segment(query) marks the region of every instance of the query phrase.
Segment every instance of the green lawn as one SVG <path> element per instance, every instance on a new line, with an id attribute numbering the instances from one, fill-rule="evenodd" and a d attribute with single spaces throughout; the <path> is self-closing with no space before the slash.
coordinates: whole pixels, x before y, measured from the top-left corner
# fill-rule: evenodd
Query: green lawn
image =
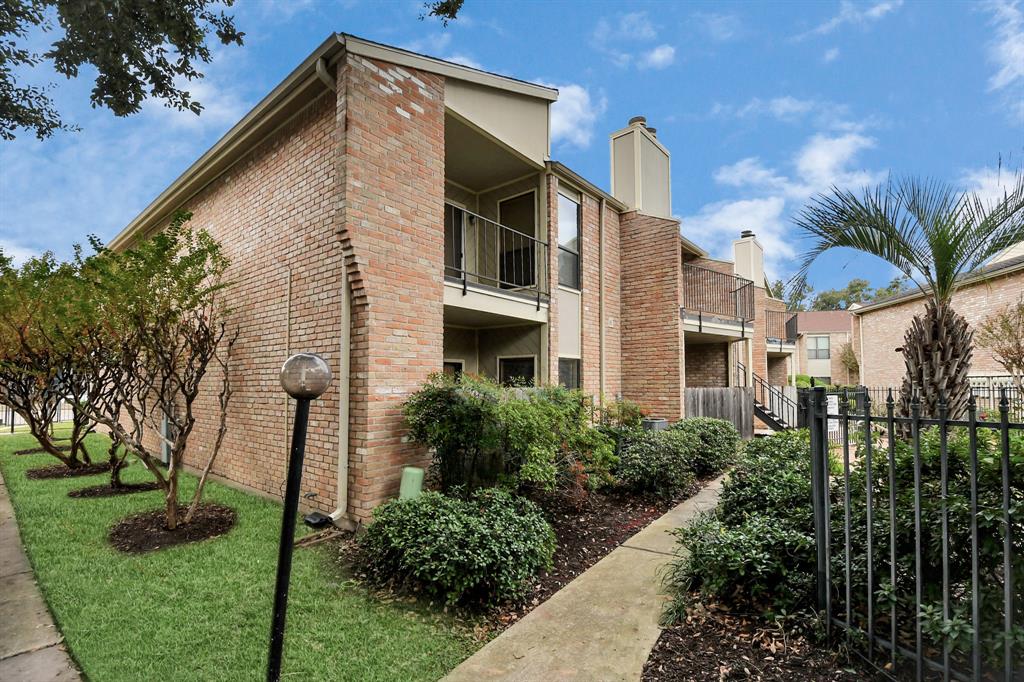
<path id="1" fill-rule="evenodd" d="M 44 595 L 75 659 L 92 682 L 123 680 L 259 680 L 264 678 L 281 509 L 273 503 L 211 482 L 204 498 L 226 504 L 238 511 L 238 524 L 228 535 L 208 541 L 131 557 L 117 552 L 105 542 L 109 527 L 124 516 L 161 506 L 162 492 L 156 491 L 112 498 L 70 499 L 68 490 L 106 482 L 103 476 L 30 482 L 23 471 L 57 461 L 45 455 L 14 456 L 10 453 L 36 444 L 29 435 L 0 436 L 0 466 L 14 506 L 23 541 Z M 379 602 L 345 579 L 325 548 L 296 549 L 292 577 L 283 677 L 292 680 L 431 680 L 440 678 L 478 647 L 464 629 L 444 617 Z M 148 480 L 146 471 L 138 464 L 125 471 L 124 481 Z M 90 451 L 104 453 L 105 436 L 92 435 Z M 191 493 L 196 480 L 188 475 L 183 482 L 183 500 Z"/>

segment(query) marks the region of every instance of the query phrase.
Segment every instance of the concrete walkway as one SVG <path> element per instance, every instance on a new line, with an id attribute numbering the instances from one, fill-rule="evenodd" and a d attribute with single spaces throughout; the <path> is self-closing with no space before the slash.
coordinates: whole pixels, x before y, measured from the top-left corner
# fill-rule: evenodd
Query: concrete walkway
<path id="1" fill-rule="evenodd" d="M 67 682 L 81 680 L 80 676 L 62 645 L 63 638 L 57 629 L 35 582 L 21 543 L 5 483 L 0 474 L 0 681 Z"/>
<path id="2" fill-rule="evenodd" d="M 719 478 L 632 537 L 457 667 L 444 679 L 453 682 L 468 682 L 478 680 L 582 680 L 605 682 L 640 679 L 643 666 L 660 634 L 658 623 L 665 597 L 662 593 L 660 569 L 671 560 L 676 542 L 670 531 L 687 523 L 699 512 L 713 508 L 717 504 L 722 478 Z"/>

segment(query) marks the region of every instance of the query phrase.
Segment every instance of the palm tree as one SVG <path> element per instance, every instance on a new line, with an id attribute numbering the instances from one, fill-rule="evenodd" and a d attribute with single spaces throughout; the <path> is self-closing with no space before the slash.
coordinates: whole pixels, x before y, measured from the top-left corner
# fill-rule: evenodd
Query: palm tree
<path id="1" fill-rule="evenodd" d="M 834 187 L 828 193 L 815 196 L 794 220 L 816 242 L 806 254 L 791 285 L 795 288 L 805 285 L 808 269 L 821 254 L 838 247 L 852 248 L 885 259 L 913 281 L 927 297 L 924 312 L 915 316 L 906 334 L 901 350 L 907 370 L 900 391 L 900 413 L 907 416 L 913 392 L 919 392 L 922 416 L 935 417 L 943 400 L 952 419 L 963 415 L 971 393 L 968 377 L 973 351 L 973 333 L 963 316 L 952 308 L 952 298 L 962 274 L 975 270 L 1003 249 L 1024 240 L 1024 175 L 1017 174 L 1012 189 L 993 205 L 988 205 L 977 196 L 938 182 L 908 178 L 865 189 L 862 196 Z"/>

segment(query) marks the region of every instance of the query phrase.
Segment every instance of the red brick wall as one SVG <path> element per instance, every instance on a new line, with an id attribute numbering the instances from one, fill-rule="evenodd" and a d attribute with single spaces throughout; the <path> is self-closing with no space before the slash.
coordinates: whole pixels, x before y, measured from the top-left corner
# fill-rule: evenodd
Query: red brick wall
<path id="1" fill-rule="evenodd" d="M 193 213 L 192 225 L 206 229 L 220 241 L 231 263 L 226 278 L 234 284 L 226 293 L 226 304 L 232 310 L 229 329 L 240 332 L 233 353 L 231 373 L 234 393 L 227 422 L 228 431 L 213 473 L 268 494 L 280 495 L 285 474 L 292 407 L 277 383 L 281 364 L 290 352 L 311 351 L 323 354 L 336 374 L 340 367 L 341 296 L 343 271 L 341 246 L 333 237 L 339 195 L 333 150 L 336 143 L 334 99 L 325 94 L 197 195 L 186 205 Z M 316 495 L 306 503 L 324 510 L 332 510 L 336 495 L 339 422 L 339 385 L 337 381 L 321 399 L 312 403 L 302 493 Z M 187 465 L 204 466 L 217 430 L 220 372 L 212 364 L 195 408 L 198 421 L 184 458 Z M 157 433 L 151 432 L 147 445 L 158 451 Z"/>
<path id="2" fill-rule="evenodd" d="M 767 381 L 774 386 L 784 386 L 788 384 L 789 380 L 787 362 L 787 357 L 783 356 L 777 357 L 769 357 L 767 360 Z"/>
<path id="3" fill-rule="evenodd" d="M 397 493 L 401 469 L 408 464 L 425 464 L 425 453 L 408 443 L 400 404 L 443 364 L 443 277 L 444 121 L 444 78 L 349 55 L 339 70 L 339 83 L 344 85 L 339 115 L 344 117 L 345 142 L 340 165 L 343 170 L 344 209 L 339 228 L 352 249 L 354 296 L 352 346 L 349 481 L 349 510 L 356 519 L 367 520 L 374 506 Z"/>
<path id="4" fill-rule="evenodd" d="M 679 222 L 631 212 L 620 217 L 620 243 L 622 324 L 626 331 L 622 338 L 622 379 L 624 396 L 645 406 L 655 416 L 678 420 L 683 414 L 682 395 L 683 384 L 682 327 L 679 310 L 681 300 L 679 271 L 680 267 Z"/>
<path id="5" fill-rule="evenodd" d="M 902 346 L 904 334 L 914 314 L 924 312 L 923 298 L 913 300 L 855 316 L 860 319 L 865 347 L 860 358 L 862 384 L 873 386 L 899 386 L 905 371 L 901 354 L 893 349 Z M 954 294 L 952 306 L 967 319 L 968 324 L 975 327 L 989 315 L 1016 301 L 1024 290 L 1024 270 L 963 287 Z M 975 347 L 971 373 L 977 375 L 1001 375 L 1006 373 L 987 350 Z"/>
<path id="6" fill-rule="evenodd" d="M 582 349 L 583 389 L 600 398 L 601 386 L 601 299 L 603 291 L 604 303 L 604 340 L 606 348 L 604 355 L 605 368 L 604 394 L 611 399 L 621 391 L 620 368 L 620 262 L 618 213 L 605 206 L 604 244 L 600 240 L 600 200 L 588 194 L 582 193 L 582 211 L 583 215 L 581 255 L 582 263 Z M 601 270 L 602 247 L 604 274 L 602 283 Z"/>
<path id="7" fill-rule="evenodd" d="M 685 349 L 686 362 L 685 371 L 686 388 L 703 387 L 728 387 L 728 343 L 708 343 L 706 344 L 686 344 Z"/>

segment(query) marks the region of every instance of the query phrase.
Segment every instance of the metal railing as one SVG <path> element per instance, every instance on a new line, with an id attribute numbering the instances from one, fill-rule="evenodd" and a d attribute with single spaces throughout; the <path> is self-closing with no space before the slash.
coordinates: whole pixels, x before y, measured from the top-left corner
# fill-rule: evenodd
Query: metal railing
<path id="1" fill-rule="evenodd" d="M 690 264 L 683 264 L 683 308 L 688 313 L 707 314 L 727 318 L 734 318 L 746 323 L 754 318 L 754 293 L 753 282 L 741 277 Z"/>
<path id="2" fill-rule="evenodd" d="M 548 282 L 548 243 L 529 235 L 446 202 L 445 207 L 445 238 L 444 277 L 460 281 L 465 294 L 469 285 L 480 285 L 534 298 L 538 305 L 550 292 Z"/>
<path id="3" fill-rule="evenodd" d="M 798 414 L 797 402 L 786 396 L 782 387 L 772 385 L 755 372 L 750 372 L 751 383 L 754 393 L 754 400 L 766 410 L 777 417 L 788 429 L 797 426 Z M 736 371 L 736 384 L 746 386 L 748 370 L 743 363 L 737 362 Z"/>
<path id="4" fill-rule="evenodd" d="M 796 343 L 798 329 L 797 324 L 797 314 L 786 311 L 765 310 L 766 322 L 766 338 L 769 342 L 773 341 L 777 342 Z"/>
<path id="5" fill-rule="evenodd" d="M 1000 400 L 1005 390 L 1011 420 L 1024 422 L 1024 394 L 1011 384 L 1008 377 L 970 377 L 971 384 L 970 390 L 980 414 L 984 417 L 998 412 Z M 898 401 L 899 387 L 876 387 L 858 386 L 847 391 L 851 410 L 862 411 L 864 396 L 868 396 L 875 416 L 884 416 L 884 406 L 890 389 Z M 828 391 L 829 395 L 839 395 L 842 391 Z"/>
<path id="6" fill-rule="evenodd" d="M 4 405 L 0 405 L 0 432 L 6 431 L 10 433 L 14 433 L 17 427 L 23 427 L 27 425 L 24 419 L 8 406 Z M 54 424 L 69 422 L 73 420 L 73 408 L 72 403 L 66 400 L 62 400 L 56 408 Z"/>
<path id="7" fill-rule="evenodd" d="M 965 418 L 952 420 L 941 403 L 936 417 L 922 417 L 918 401 L 911 402 L 909 417 L 897 417 L 894 395 L 887 391 L 882 416 L 876 416 L 870 392 L 863 392 L 856 410 L 849 400 L 827 402 L 823 386 L 801 393 L 800 402 L 810 428 L 811 481 L 816 553 L 816 601 L 825 616 L 828 637 L 842 642 L 891 679 L 1024 680 L 1024 652 L 1021 647 L 1024 601 L 1020 593 L 1024 564 L 1021 559 L 1021 501 L 1024 497 L 1024 480 L 1016 449 L 1024 424 L 1010 420 L 1009 399 L 1001 394 L 996 414 L 984 419 L 973 395 Z M 840 436 L 837 444 L 830 444 L 827 432 L 835 422 Z"/>

